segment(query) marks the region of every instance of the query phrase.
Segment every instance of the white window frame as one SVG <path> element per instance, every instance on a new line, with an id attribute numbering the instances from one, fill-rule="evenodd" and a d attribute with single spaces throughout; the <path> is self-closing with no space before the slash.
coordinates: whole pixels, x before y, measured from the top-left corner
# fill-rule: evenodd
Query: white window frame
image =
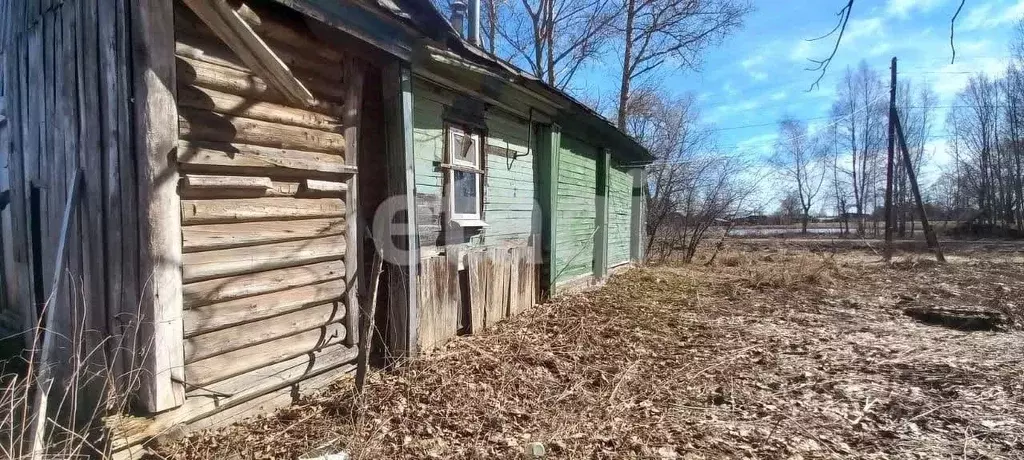
<path id="1" fill-rule="evenodd" d="M 447 171 L 446 170 L 447 180 L 446 188 L 448 213 L 450 221 L 463 227 L 485 227 L 486 223 L 482 220 L 483 202 L 483 153 L 482 138 L 479 132 L 461 125 L 446 123 L 446 146 L 445 150 Z M 455 175 L 456 171 L 476 174 L 477 204 L 475 213 L 455 213 Z M 455 143 L 456 136 L 468 137 L 472 141 L 474 162 L 458 159 L 453 150 Z"/>

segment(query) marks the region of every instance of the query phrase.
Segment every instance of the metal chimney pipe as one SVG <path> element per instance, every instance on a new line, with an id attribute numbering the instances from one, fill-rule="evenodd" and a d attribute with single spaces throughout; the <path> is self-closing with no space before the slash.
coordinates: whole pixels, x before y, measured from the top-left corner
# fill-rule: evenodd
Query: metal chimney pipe
<path id="1" fill-rule="evenodd" d="M 468 40 L 472 43 L 477 45 L 481 44 L 480 36 L 481 28 L 480 0 L 469 0 L 469 24 Z"/>
<path id="2" fill-rule="evenodd" d="M 466 11 L 467 7 L 465 0 L 452 0 L 451 7 L 451 24 L 457 32 L 459 36 L 465 38 L 466 35 L 465 24 Z"/>

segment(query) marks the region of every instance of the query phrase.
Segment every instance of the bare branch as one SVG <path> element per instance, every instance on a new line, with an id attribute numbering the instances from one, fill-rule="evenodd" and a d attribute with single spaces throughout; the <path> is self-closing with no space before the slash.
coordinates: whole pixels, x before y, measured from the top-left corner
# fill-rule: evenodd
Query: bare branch
<path id="1" fill-rule="evenodd" d="M 805 69 L 811 71 L 820 71 L 819 75 L 807 91 L 811 91 L 818 88 L 839 48 L 841 42 L 852 11 L 854 0 L 848 0 L 848 3 L 836 14 L 839 18 L 836 28 L 824 36 L 813 39 L 819 40 L 832 35 L 838 30 L 838 34 L 833 49 L 828 57 L 822 60 L 807 59 L 818 66 Z"/>
<path id="2" fill-rule="evenodd" d="M 962 9 L 964 5 L 966 0 L 961 0 L 960 4 L 957 9 L 951 20 L 950 31 L 950 42 L 952 54 L 950 65 L 955 62 L 956 52 L 954 41 L 954 36 L 955 22 Z"/>

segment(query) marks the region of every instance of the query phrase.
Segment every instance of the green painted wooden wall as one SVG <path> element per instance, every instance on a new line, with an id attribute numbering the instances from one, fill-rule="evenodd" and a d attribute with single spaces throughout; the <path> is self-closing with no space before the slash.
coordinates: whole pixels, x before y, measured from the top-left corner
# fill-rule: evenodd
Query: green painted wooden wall
<path id="1" fill-rule="evenodd" d="M 540 213 L 535 213 L 537 157 L 535 151 L 527 146 L 536 140 L 531 134 L 527 121 L 492 108 L 485 115 L 487 133 L 484 154 L 485 170 L 483 219 L 489 226 L 477 232 L 471 232 L 467 242 L 475 246 L 524 245 L 534 232 L 540 233 Z M 443 194 L 443 172 L 438 165 L 444 162 L 444 119 L 445 109 L 455 95 L 447 91 L 421 82 L 414 87 L 413 120 L 415 165 L 417 194 L 417 217 L 421 248 L 443 244 L 441 230 L 447 225 L 442 221 L 445 208 Z"/>
<path id="2" fill-rule="evenodd" d="M 608 185 L 609 183 L 608 262 L 609 266 L 613 266 L 628 262 L 630 258 L 632 189 L 633 179 L 625 168 L 616 167 L 614 163 L 609 169 Z"/>
<path id="3" fill-rule="evenodd" d="M 554 267 L 556 275 L 556 284 L 583 275 L 593 274 L 594 236 L 597 215 L 596 211 L 597 203 L 597 149 L 563 133 L 559 152 L 555 220 L 556 251 Z"/>

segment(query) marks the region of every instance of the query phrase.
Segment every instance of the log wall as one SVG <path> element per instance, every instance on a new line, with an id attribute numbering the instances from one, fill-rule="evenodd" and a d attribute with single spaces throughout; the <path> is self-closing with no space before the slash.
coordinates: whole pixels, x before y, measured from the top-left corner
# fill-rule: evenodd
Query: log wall
<path id="1" fill-rule="evenodd" d="M 356 175 L 358 117 L 352 118 L 352 111 L 360 111 L 359 74 L 353 70 L 364 65 L 338 47 L 319 40 L 293 12 L 256 2 L 254 8 L 246 7 L 239 13 L 314 95 L 316 102 L 305 107 L 292 103 L 248 67 L 185 5 L 175 1 L 176 84 L 179 124 L 177 159 L 180 173 L 185 401 L 184 406 L 141 423 L 126 423 L 125 439 L 138 440 L 176 423 L 196 423 L 223 409 L 256 400 L 310 377 L 345 372 L 355 355 L 347 340 L 354 307 L 350 301 L 352 247 L 350 243 L 350 211 L 355 205 L 350 180 Z"/>

